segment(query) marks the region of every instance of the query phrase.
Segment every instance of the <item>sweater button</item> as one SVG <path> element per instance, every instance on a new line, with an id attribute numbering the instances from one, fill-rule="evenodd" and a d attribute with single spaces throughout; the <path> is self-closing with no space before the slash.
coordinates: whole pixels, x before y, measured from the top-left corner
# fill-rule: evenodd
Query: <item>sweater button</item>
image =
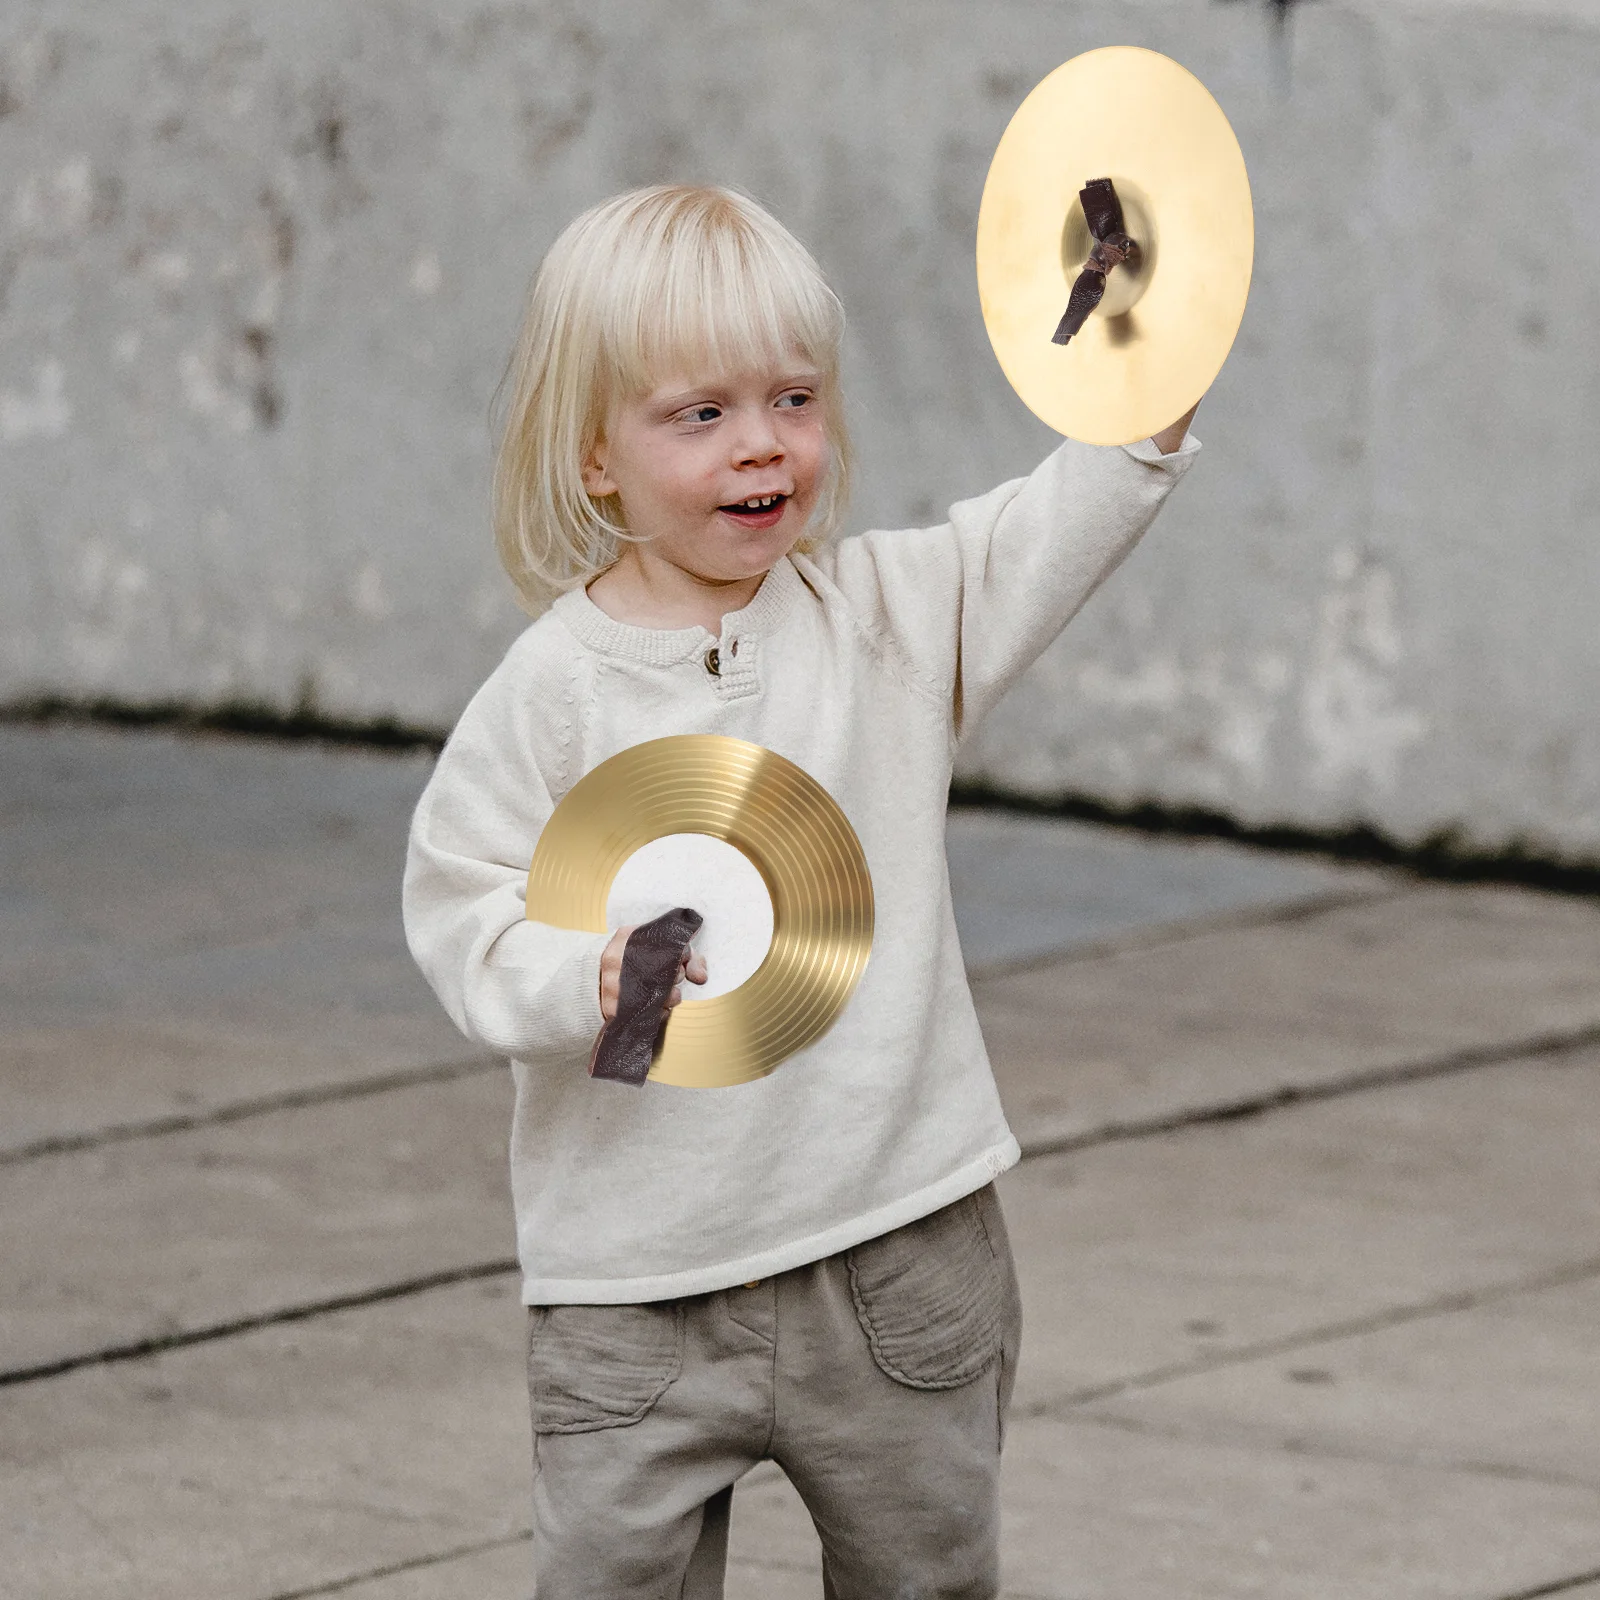
<path id="1" fill-rule="evenodd" d="M 720 656 L 718 648 L 714 646 L 707 651 L 704 660 L 704 665 L 709 674 L 713 676 L 720 676 Z"/>

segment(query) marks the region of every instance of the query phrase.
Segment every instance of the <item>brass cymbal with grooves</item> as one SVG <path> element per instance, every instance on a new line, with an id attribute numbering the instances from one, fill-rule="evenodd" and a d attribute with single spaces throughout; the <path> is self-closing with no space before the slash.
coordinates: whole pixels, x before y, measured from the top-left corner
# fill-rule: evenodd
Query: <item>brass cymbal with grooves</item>
<path id="1" fill-rule="evenodd" d="M 528 918 L 567 928 L 604 933 L 608 895 L 619 868 L 639 847 L 667 835 L 698 832 L 735 846 L 757 867 L 772 901 L 773 940 L 759 968 L 736 989 L 703 1001 L 686 998 L 671 1012 L 650 1079 L 691 1087 L 727 1086 L 755 1080 L 822 1035 L 843 1010 L 867 965 L 873 935 L 874 893 L 864 854 L 853 828 L 827 791 L 800 767 L 758 744 L 719 735 L 681 735 L 652 740 L 622 751 L 585 775 L 559 803 L 538 839 L 529 874 L 526 903 Z"/>
<path id="2" fill-rule="evenodd" d="M 1087 52 L 1054 69 L 1022 102 L 1000 140 L 985 183 L 977 229 L 977 278 L 984 322 L 1004 374 L 1030 409 L 1056 431 L 1091 444 L 1126 444 L 1147 438 L 1181 417 L 1205 393 L 1227 358 L 1244 313 L 1253 266 L 1253 208 L 1243 155 L 1225 113 L 1196 77 L 1166 56 L 1143 48 L 1115 46 Z M 1092 242 L 1078 194 L 1087 183 L 1110 177 L 1124 212 L 1126 231 L 1141 247 L 1136 262 L 1108 273 L 1104 298 L 1068 345 L 1051 340 Z"/>

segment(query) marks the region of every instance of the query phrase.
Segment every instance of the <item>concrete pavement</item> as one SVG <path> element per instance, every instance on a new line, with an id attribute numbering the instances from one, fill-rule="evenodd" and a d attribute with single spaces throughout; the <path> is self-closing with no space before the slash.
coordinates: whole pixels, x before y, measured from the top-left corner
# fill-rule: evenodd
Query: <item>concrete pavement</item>
<path id="1" fill-rule="evenodd" d="M 1007 1456 L 1005 1562 L 1008 1600 L 1523 1600 L 1600 1595 L 1600 906 L 1516 889 L 1445 886 L 1338 864 L 995 814 L 956 813 L 949 834 L 963 940 L 1002 1090 L 1029 1158 L 1003 1181 L 1029 1320 Z M 0 728 L 0 1572 L 0 1592 L 33 1600 L 279 1600 L 335 1593 L 370 1600 L 527 1600 L 527 1428 L 504 1156 L 505 1073 L 455 1036 L 409 965 L 399 936 L 396 887 L 405 820 L 427 762 L 353 751 L 99 730 Z M 819 1594 L 814 1535 L 781 1473 L 763 1467 L 736 1494 L 731 1597 L 776 1600 Z"/>

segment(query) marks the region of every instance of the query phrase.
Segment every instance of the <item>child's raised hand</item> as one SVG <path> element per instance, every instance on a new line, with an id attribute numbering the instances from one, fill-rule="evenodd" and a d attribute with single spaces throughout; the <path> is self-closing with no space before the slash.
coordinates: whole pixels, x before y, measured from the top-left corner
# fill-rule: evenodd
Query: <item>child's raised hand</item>
<path id="1" fill-rule="evenodd" d="M 1197 412 L 1198 401 L 1179 420 L 1152 436 L 1152 440 L 1162 454 L 1171 454 L 1180 449 L 1186 436 L 1188 427 Z"/>
<path id="2" fill-rule="evenodd" d="M 629 936 L 637 925 L 619 927 L 602 953 L 600 969 L 600 1002 L 603 1019 L 607 1022 L 613 1020 L 618 1010 L 623 953 Z M 680 964 L 679 975 L 698 985 L 707 982 L 708 971 L 703 958 L 691 952 L 686 964 Z M 679 1004 L 683 997 L 681 982 L 671 992 L 667 1002 L 668 1010 Z"/>

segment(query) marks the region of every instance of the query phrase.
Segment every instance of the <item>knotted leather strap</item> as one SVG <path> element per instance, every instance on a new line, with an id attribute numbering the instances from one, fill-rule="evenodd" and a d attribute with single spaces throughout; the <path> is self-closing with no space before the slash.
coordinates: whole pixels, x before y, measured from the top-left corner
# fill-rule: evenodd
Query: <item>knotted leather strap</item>
<path id="1" fill-rule="evenodd" d="M 702 915 L 689 908 L 677 908 L 635 928 L 624 945 L 617 1012 L 598 1034 L 589 1065 L 589 1076 L 638 1086 L 644 1083 L 668 1014 L 667 1000 L 679 977 L 692 938 L 702 925 Z"/>
<path id="2" fill-rule="evenodd" d="M 1078 332 L 1104 295 L 1107 273 L 1137 255 L 1139 247 L 1125 232 L 1122 209 L 1111 179 L 1091 180 L 1079 193 L 1089 230 L 1095 242 L 1089 256 L 1072 288 L 1067 309 L 1051 341 L 1064 346 Z"/>

